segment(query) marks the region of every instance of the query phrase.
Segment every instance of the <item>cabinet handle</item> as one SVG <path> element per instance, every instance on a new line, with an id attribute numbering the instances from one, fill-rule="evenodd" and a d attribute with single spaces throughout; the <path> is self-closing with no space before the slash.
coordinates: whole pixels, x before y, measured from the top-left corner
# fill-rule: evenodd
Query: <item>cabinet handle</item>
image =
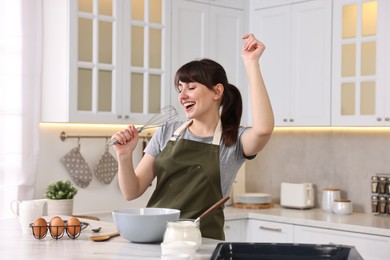
<path id="1" fill-rule="evenodd" d="M 282 120 L 285 122 L 289 121 L 285 118 Z"/>
<path id="2" fill-rule="evenodd" d="M 127 119 L 129 118 L 129 115 L 125 115 L 124 118 Z"/>
<path id="3" fill-rule="evenodd" d="M 294 119 L 291 119 L 288 121 L 293 122 L 294 122 Z"/>
<path id="4" fill-rule="evenodd" d="M 123 117 L 121 115 L 117 115 L 117 118 L 120 119 Z"/>
<path id="5" fill-rule="evenodd" d="M 390 121 L 390 118 L 389 117 L 385 117 L 385 121 Z"/>
<path id="6" fill-rule="evenodd" d="M 378 116 L 377 121 L 381 122 L 379 121 L 382 121 L 382 118 L 379 118 Z"/>
<path id="7" fill-rule="evenodd" d="M 259 229 L 264 230 L 276 232 L 282 232 L 282 229 L 280 228 L 273 228 L 262 226 L 260 226 Z"/>
<path id="8" fill-rule="evenodd" d="M 225 230 L 226 229 L 228 230 L 232 228 L 229 226 L 225 226 Z"/>

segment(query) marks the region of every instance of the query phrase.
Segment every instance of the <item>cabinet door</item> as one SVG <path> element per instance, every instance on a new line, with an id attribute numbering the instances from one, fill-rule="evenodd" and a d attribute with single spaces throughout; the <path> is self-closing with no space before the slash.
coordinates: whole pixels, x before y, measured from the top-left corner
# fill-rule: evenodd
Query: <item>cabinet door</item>
<path id="1" fill-rule="evenodd" d="M 247 98 L 247 93 L 248 87 L 244 86 L 245 79 L 244 81 L 245 74 L 241 57 L 241 48 L 243 44 L 242 36 L 243 36 L 245 30 L 244 15 L 244 11 L 235 9 L 216 6 L 212 6 L 210 9 L 210 36 L 205 38 L 208 39 L 210 48 L 209 58 L 213 59 L 222 65 L 226 71 L 229 82 L 239 88 L 243 99 Z M 242 123 L 246 124 L 248 120 L 246 116 L 249 115 L 247 114 L 249 102 L 243 102 L 243 112 Z"/>
<path id="2" fill-rule="evenodd" d="M 246 220 L 228 220 L 226 221 L 225 222 L 224 228 L 225 236 L 225 241 L 230 242 L 246 242 L 245 237 L 246 225 L 245 227 Z"/>
<path id="3" fill-rule="evenodd" d="M 390 125 L 390 90 L 388 86 L 390 86 L 390 27 L 388 26 L 390 23 L 390 1 L 380 1 L 379 4 L 381 8 L 378 11 L 378 16 L 381 17 L 380 21 L 382 22 L 378 24 L 379 29 L 378 29 L 381 34 L 380 40 L 384 42 L 380 45 L 383 46 L 383 53 L 384 65 L 381 70 L 384 75 L 384 94 L 385 99 L 384 106 L 385 106 L 384 119 L 387 126 Z"/>
<path id="4" fill-rule="evenodd" d="M 42 121 L 49 122 L 122 123 L 129 123 L 142 124 L 162 107 L 169 102 L 169 93 L 166 94 L 166 59 L 164 55 L 166 50 L 165 40 L 169 30 L 166 25 L 166 18 L 171 11 L 167 6 L 167 0 L 155 1 L 136 1 L 114 0 L 110 1 L 68 0 L 61 0 L 55 1 L 43 0 L 43 43 L 45 47 L 43 51 L 42 86 Z"/>
<path id="5" fill-rule="evenodd" d="M 120 21 L 121 17 L 120 10 L 122 10 L 121 1 L 104 2 L 98 6 L 98 2 L 86 1 L 69 1 L 71 13 L 69 13 L 71 24 L 70 31 L 70 78 L 71 80 L 69 88 L 70 101 L 69 107 L 70 111 L 69 116 L 70 121 L 75 122 L 114 122 L 118 119 L 116 114 L 120 115 L 121 111 L 121 95 L 119 87 L 122 83 L 119 75 L 121 66 L 119 56 L 121 52 L 121 39 L 115 39 L 115 36 L 122 35 Z"/>
<path id="6" fill-rule="evenodd" d="M 331 79 L 330 68 L 331 46 L 331 1 L 316 0 L 302 3 L 287 5 L 271 8 L 255 10 L 253 30 L 266 45 L 266 50 L 261 59 L 262 70 L 275 114 L 275 124 L 279 126 L 317 126 L 330 124 L 330 97 Z"/>
<path id="7" fill-rule="evenodd" d="M 390 237 L 384 237 L 357 233 L 340 231 L 325 229 L 308 227 L 300 226 L 294 226 L 294 242 L 297 243 L 320 244 L 329 244 L 329 243 L 354 246 L 362 257 L 367 260 L 377 260 L 390 259 Z"/>
<path id="8" fill-rule="evenodd" d="M 333 76 L 332 91 L 333 95 L 332 120 L 332 125 L 363 126 L 373 126 L 390 125 L 390 114 L 387 113 L 388 109 L 389 95 L 384 82 L 388 69 L 385 64 L 389 56 L 387 44 L 385 43 L 388 36 L 388 30 L 387 25 L 389 21 L 388 15 L 390 10 L 388 1 L 369 1 L 356 0 L 352 1 L 334 1 L 333 51 Z"/>
<path id="9" fill-rule="evenodd" d="M 261 67 L 264 79 L 273 109 L 275 120 L 275 125 L 279 126 L 288 125 L 289 112 L 290 86 L 290 70 L 291 46 L 290 23 L 291 18 L 289 6 L 283 6 L 275 8 L 255 10 L 253 20 L 251 31 L 265 44 L 266 49 L 260 60 Z"/>
<path id="10" fill-rule="evenodd" d="M 257 220 L 249 219 L 248 222 L 246 234 L 247 234 L 247 242 L 256 242 L 273 243 L 271 242 L 280 243 L 292 243 L 294 238 L 294 230 L 293 225 L 275 222 Z"/>
<path id="11" fill-rule="evenodd" d="M 291 85 L 290 108 L 290 120 L 294 120 L 291 125 L 306 126 L 330 126 L 330 118 L 331 70 L 331 11 L 332 5 L 331 1 L 325 0 L 318 0 L 305 3 L 292 5 L 291 30 Z"/>
<path id="12" fill-rule="evenodd" d="M 176 72 L 182 65 L 190 61 L 208 56 L 209 52 L 209 41 L 206 40 L 210 32 L 209 6 L 206 4 L 191 2 L 180 0 L 172 1 L 172 42 L 171 40 L 172 54 L 171 68 L 172 74 L 172 82 Z M 178 112 L 181 119 L 185 119 L 185 115 L 183 110 L 179 105 L 177 99 L 177 93 L 172 85 L 171 90 L 171 104 L 177 107 Z"/>
<path id="13" fill-rule="evenodd" d="M 180 0 L 172 1 L 172 61 L 171 68 L 173 77 L 177 70 L 184 64 L 195 59 L 208 58 L 214 59 L 224 67 L 227 73 L 229 81 L 239 87 L 243 86 L 242 79 L 242 63 L 240 60 L 240 52 L 242 44 L 241 36 L 244 30 L 244 11 L 227 7 L 211 5 L 212 4 Z M 171 88 L 172 98 L 171 103 L 177 106 L 181 119 L 186 118 L 176 99 L 177 95 L 173 87 Z"/>

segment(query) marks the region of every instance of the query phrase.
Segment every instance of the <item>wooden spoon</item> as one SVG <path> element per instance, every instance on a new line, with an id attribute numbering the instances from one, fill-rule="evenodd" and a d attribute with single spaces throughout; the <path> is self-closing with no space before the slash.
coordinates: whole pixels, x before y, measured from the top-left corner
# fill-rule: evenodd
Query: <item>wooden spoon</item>
<path id="1" fill-rule="evenodd" d="M 226 197 L 225 197 L 220 200 L 213 205 L 203 213 L 196 219 L 195 220 L 194 222 L 198 222 L 214 210 L 219 207 L 227 201 L 230 197 L 228 196 Z"/>
<path id="2" fill-rule="evenodd" d="M 102 235 L 98 235 L 88 237 L 93 241 L 97 242 L 106 241 L 113 237 L 119 236 L 120 235 L 119 232 L 116 232 L 114 233 Z"/>

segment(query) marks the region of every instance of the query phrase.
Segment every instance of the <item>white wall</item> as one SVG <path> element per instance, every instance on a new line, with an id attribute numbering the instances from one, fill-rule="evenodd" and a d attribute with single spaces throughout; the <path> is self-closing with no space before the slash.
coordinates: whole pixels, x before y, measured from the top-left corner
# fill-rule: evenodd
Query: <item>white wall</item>
<path id="1" fill-rule="evenodd" d="M 115 132 L 125 126 L 80 125 L 64 124 L 40 124 L 40 148 L 38 172 L 34 195 L 35 198 L 43 198 L 47 185 L 56 180 L 71 180 L 70 176 L 59 160 L 73 148 L 77 146 L 78 138 L 69 138 L 62 142 L 59 137 L 61 132 L 64 131 L 69 135 L 95 135 L 110 136 Z M 75 197 L 74 206 L 74 214 L 86 214 L 111 211 L 115 209 L 121 209 L 131 207 L 144 207 L 146 204 L 154 188 L 149 188 L 145 194 L 136 200 L 130 202 L 124 200 L 119 189 L 117 175 L 115 177 L 109 185 L 101 184 L 93 174 L 92 180 L 88 187 L 84 189 L 78 187 L 78 193 Z M 81 149 L 81 153 L 88 164 L 92 172 L 99 159 L 104 152 L 106 139 L 92 139 L 80 138 Z M 135 154 L 135 165 L 141 158 L 142 154 L 141 139 Z M 114 150 L 110 146 L 110 151 L 116 159 Z"/>

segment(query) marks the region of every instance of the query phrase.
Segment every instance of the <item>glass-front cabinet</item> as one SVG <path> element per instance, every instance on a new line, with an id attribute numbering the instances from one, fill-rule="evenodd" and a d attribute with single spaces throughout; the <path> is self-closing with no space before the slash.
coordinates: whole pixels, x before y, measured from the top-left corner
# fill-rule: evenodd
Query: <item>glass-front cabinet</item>
<path id="1" fill-rule="evenodd" d="M 390 125 L 390 92 L 388 86 L 385 82 L 389 69 L 388 64 L 389 48 L 388 35 L 390 31 L 386 26 L 388 18 L 389 5 L 388 1 L 381 1 L 346 0 L 342 1 L 334 1 L 333 52 L 333 76 L 332 91 L 333 97 L 332 110 L 332 125 L 375 126 L 386 125 Z"/>
<path id="2" fill-rule="evenodd" d="M 44 0 L 43 9 L 44 24 L 43 31 L 44 42 L 42 114 L 42 121 L 55 122 L 130 123 L 143 123 L 153 114 L 158 112 L 162 106 L 169 103 L 169 92 L 166 88 L 167 84 L 165 57 L 168 48 L 165 41 L 167 32 L 166 19 L 166 0 L 58 0 L 54 1 Z"/>

